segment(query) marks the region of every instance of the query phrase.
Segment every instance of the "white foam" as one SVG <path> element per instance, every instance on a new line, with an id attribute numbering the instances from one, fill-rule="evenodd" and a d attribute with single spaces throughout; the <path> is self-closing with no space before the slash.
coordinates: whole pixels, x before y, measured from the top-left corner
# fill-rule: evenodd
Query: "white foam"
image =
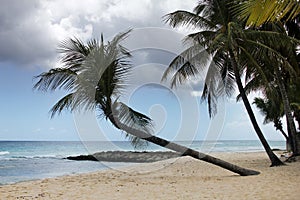
<path id="1" fill-rule="evenodd" d="M 7 151 L 0 151 L 0 155 L 6 155 L 10 153 Z"/>

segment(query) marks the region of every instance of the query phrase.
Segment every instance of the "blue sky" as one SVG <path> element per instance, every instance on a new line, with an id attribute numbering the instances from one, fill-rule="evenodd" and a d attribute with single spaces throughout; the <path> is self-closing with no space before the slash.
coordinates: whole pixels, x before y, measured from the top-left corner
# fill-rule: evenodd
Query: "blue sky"
<path id="1" fill-rule="evenodd" d="M 0 30 L 0 97 L 0 140 L 79 140 L 89 136 L 83 134 L 88 133 L 93 135 L 100 131 L 104 135 L 104 139 L 115 140 L 124 140 L 124 135 L 112 127 L 110 123 L 96 118 L 94 113 L 90 117 L 84 117 L 65 112 L 51 120 L 48 112 L 57 100 L 64 95 L 64 91 L 45 93 L 32 90 L 34 82 L 33 77 L 58 65 L 56 46 L 64 38 L 76 36 L 84 40 L 94 37 L 99 37 L 101 32 L 110 37 L 119 32 L 132 28 L 139 30 L 139 37 L 129 38 L 128 46 L 136 50 L 134 61 L 137 67 L 131 78 L 132 85 L 126 90 L 122 100 L 138 110 L 152 117 L 154 121 L 156 133 L 162 137 L 172 140 L 181 140 L 206 139 L 207 135 L 214 139 L 246 139 L 257 140 L 242 103 L 236 103 L 234 97 L 225 100 L 220 105 L 220 114 L 211 121 L 208 117 L 206 104 L 200 104 L 199 96 L 195 95 L 201 92 L 201 81 L 193 82 L 188 86 L 182 86 L 175 90 L 171 90 L 168 83 L 161 83 L 160 78 L 172 55 L 161 53 L 163 49 L 175 54 L 178 50 L 177 47 L 181 42 L 178 35 L 184 35 L 191 30 L 177 29 L 174 35 L 165 30 L 174 31 L 162 22 L 161 16 L 178 9 L 190 10 L 195 6 L 197 1 L 128 1 L 122 1 L 115 5 L 112 1 L 92 1 L 86 2 L 78 1 L 73 6 L 69 6 L 63 1 L 14 1 L 4 1 L 0 10 L 0 25 L 5 28 Z M 255 110 L 256 115 L 267 138 L 271 140 L 283 140 L 284 138 L 273 128 L 272 124 L 262 125 L 262 116 Z M 154 42 L 155 32 L 163 35 L 162 42 Z M 154 31 L 147 39 L 140 36 L 150 32 Z M 152 50 L 155 46 L 156 51 L 147 50 L 149 43 Z M 139 50 L 142 46 L 145 49 Z M 143 42 L 149 40 L 147 44 Z"/>

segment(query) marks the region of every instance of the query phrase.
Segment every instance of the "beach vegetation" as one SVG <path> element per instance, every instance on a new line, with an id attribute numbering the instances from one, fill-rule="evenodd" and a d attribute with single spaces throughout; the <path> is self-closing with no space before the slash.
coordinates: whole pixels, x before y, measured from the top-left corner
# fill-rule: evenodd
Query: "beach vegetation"
<path id="1" fill-rule="evenodd" d="M 187 49 L 179 55 L 170 63 L 169 67 L 166 71 L 163 78 L 166 79 L 171 75 L 171 85 L 181 84 L 193 77 L 196 77 L 206 72 L 205 85 L 203 91 L 202 98 L 208 101 L 209 108 L 210 112 L 215 111 L 214 106 L 220 96 L 231 96 L 235 90 L 234 83 L 238 87 L 239 96 L 243 102 L 255 131 L 271 161 L 271 166 L 277 166 L 283 164 L 277 156 L 273 153 L 258 124 L 247 96 L 248 92 L 243 85 L 243 78 L 246 84 L 254 77 L 259 75 L 260 80 L 264 87 L 269 88 L 269 81 L 265 71 L 266 65 L 269 67 L 273 66 L 273 76 L 279 76 L 276 78 L 281 95 L 284 93 L 283 82 L 279 82 L 282 78 L 283 71 L 291 71 L 294 75 L 298 74 L 295 71 L 298 66 L 295 57 L 295 47 L 299 46 L 299 41 L 283 32 L 273 30 L 261 30 L 248 27 L 244 18 L 237 16 L 232 8 L 237 1 L 223 1 L 219 0 L 207 1 L 203 0 L 196 6 L 192 12 L 180 10 L 167 14 L 164 18 L 166 23 L 175 28 L 184 26 L 194 28 L 195 32 L 186 36 L 184 42 L 189 45 Z M 211 56 L 211 60 L 205 57 L 205 53 Z M 291 56 L 287 56 L 290 52 Z"/>
<path id="2" fill-rule="evenodd" d="M 279 106 L 282 105 L 284 114 L 286 118 L 290 145 L 293 152 L 293 156 L 300 155 L 300 138 L 295 125 L 295 121 L 298 121 L 299 105 L 295 88 L 299 87 L 299 72 L 300 55 L 298 50 L 299 46 L 300 32 L 299 20 L 300 22 L 300 6 L 299 1 L 245 1 L 232 7 L 241 17 L 246 19 L 249 26 L 254 29 L 261 31 L 265 31 L 277 32 L 281 35 L 287 35 L 291 38 L 281 45 L 278 41 L 280 38 L 276 41 L 270 43 L 270 47 L 281 53 L 280 57 L 269 50 L 261 51 L 257 51 L 256 60 L 264 60 L 262 63 L 264 68 L 264 72 L 268 77 L 270 83 L 266 88 L 266 85 L 259 81 L 259 73 L 256 73 L 245 87 L 246 88 L 254 88 L 257 90 L 264 91 L 264 96 L 268 97 L 264 100 L 270 102 L 278 98 L 282 100 L 280 102 L 272 103 Z M 265 12 L 260 12 L 260 10 L 267 5 L 271 8 Z M 271 97 L 278 91 L 279 91 L 280 96 L 275 97 Z M 256 82 L 256 87 L 252 82 Z M 267 90 L 269 94 L 265 95 Z M 272 10 L 272 14 L 268 13 Z"/>

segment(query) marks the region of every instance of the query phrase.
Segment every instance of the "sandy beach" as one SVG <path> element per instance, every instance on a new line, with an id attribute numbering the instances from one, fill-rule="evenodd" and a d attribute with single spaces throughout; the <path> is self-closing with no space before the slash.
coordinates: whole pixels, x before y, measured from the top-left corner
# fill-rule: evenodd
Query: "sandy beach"
<path id="1" fill-rule="evenodd" d="M 287 166 L 270 168 L 268 159 L 265 153 L 255 152 L 257 153 L 221 153 L 213 154 L 221 158 L 244 167 L 260 171 L 260 175 L 256 176 L 242 177 L 231 172 L 207 163 L 188 157 L 173 158 L 159 162 L 138 164 L 117 170 L 115 169 L 106 170 L 93 173 L 65 176 L 54 178 L 25 182 L 9 185 L 0 186 L 0 199 L 109 199 L 201 199 L 296 199 L 300 199 L 299 187 L 300 175 L 300 162 L 288 163 Z"/>

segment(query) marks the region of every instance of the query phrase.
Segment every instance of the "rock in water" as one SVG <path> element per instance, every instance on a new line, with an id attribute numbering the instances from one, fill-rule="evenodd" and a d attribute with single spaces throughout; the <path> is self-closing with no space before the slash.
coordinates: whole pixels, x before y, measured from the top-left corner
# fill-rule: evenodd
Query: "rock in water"
<path id="1" fill-rule="evenodd" d="M 142 151 L 144 152 L 123 151 L 108 151 L 106 152 L 100 152 L 90 155 L 71 156 L 67 157 L 67 159 L 72 160 L 77 160 L 81 161 L 84 160 L 97 161 L 118 162 L 133 162 L 137 163 L 148 162 L 153 162 L 167 159 L 172 158 L 179 157 L 182 155 L 176 152 L 166 151 L 150 152 Z"/>

